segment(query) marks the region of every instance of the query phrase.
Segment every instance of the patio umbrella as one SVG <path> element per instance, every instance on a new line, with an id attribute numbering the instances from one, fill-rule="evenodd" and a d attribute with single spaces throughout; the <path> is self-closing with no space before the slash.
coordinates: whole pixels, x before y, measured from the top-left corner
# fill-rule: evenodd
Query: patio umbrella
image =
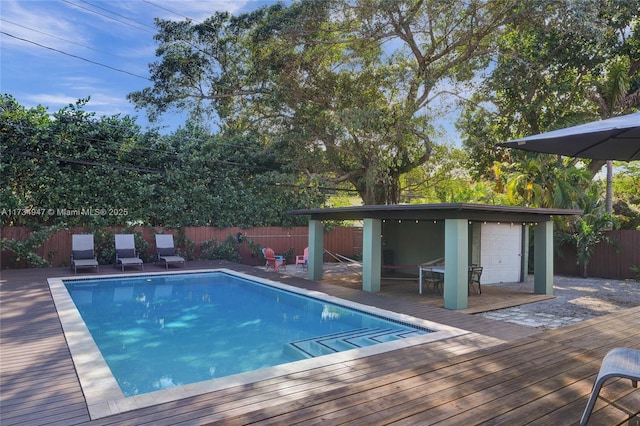
<path id="1" fill-rule="evenodd" d="M 618 160 L 625 161 L 640 160 L 640 112 L 607 119 L 526 137 L 495 145 L 530 151 L 565 155 L 565 156 L 603 160 Z"/>

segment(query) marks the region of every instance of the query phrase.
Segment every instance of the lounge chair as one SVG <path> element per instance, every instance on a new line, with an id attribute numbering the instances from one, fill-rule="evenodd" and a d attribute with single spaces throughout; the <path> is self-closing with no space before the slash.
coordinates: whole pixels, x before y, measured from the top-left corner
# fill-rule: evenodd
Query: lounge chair
<path id="1" fill-rule="evenodd" d="M 172 234 L 156 234 L 155 238 L 158 258 L 159 263 L 160 262 L 164 261 L 167 270 L 170 263 L 181 263 L 184 268 L 185 264 L 185 259 L 182 257 L 176 255 L 175 250 L 174 242 Z"/>
<path id="2" fill-rule="evenodd" d="M 133 234 L 117 234 L 115 237 L 115 247 L 116 251 L 115 260 L 115 266 L 121 265 L 123 273 L 125 266 L 140 266 L 141 269 L 144 269 L 143 262 L 137 255 L 135 249 L 135 242 Z"/>
<path id="3" fill-rule="evenodd" d="M 303 270 L 307 268 L 308 265 L 309 249 L 310 248 L 306 247 L 303 252 L 303 255 L 297 255 L 296 258 L 296 266 L 298 265 L 302 265 Z"/>
<path id="4" fill-rule="evenodd" d="M 97 273 L 99 266 L 94 250 L 94 238 L 93 234 L 74 234 L 72 237 L 72 243 L 71 266 L 76 274 L 78 268 L 95 268 Z"/>
<path id="5" fill-rule="evenodd" d="M 275 273 L 282 266 L 286 271 L 286 263 L 283 256 L 276 256 L 273 249 L 269 248 L 264 249 L 264 254 L 266 262 L 266 266 L 265 270 L 269 270 L 271 267 Z"/>
<path id="6" fill-rule="evenodd" d="M 640 378 L 640 350 L 628 348 L 615 348 L 607 353 L 603 360 L 589 399 L 587 405 L 580 421 L 580 426 L 586 426 L 600 391 L 605 381 L 611 378 L 617 377 L 619 378 L 630 379 L 633 387 L 637 387 L 638 381 Z"/>

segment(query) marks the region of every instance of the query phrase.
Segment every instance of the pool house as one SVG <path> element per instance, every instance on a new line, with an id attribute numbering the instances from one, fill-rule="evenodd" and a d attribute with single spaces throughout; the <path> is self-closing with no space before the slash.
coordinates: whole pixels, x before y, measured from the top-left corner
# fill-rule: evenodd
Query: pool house
<path id="1" fill-rule="evenodd" d="M 323 220 L 357 220 L 363 222 L 362 289 L 368 292 L 379 292 L 383 281 L 383 273 L 399 273 L 417 276 L 421 264 L 441 261 L 444 265 L 444 308 L 456 310 L 466 309 L 468 305 L 468 267 L 473 264 L 484 267 L 482 283 L 512 282 L 523 281 L 529 270 L 529 232 L 533 231 L 534 281 L 534 293 L 553 295 L 553 216 L 581 215 L 581 210 L 518 207 L 510 206 L 456 203 L 452 204 L 370 205 L 349 207 L 295 210 L 289 214 L 309 216 L 309 261 L 308 278 L 317 282 L 322 279 L 323 249 Z"/>

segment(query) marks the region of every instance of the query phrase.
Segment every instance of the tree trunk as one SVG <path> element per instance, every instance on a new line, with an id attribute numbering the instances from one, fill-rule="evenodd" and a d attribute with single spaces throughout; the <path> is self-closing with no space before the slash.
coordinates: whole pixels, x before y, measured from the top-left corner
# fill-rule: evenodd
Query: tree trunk
<path id="1" fill-rule="evenodd" d="M 606 179 L 606 212 L 612 215 L 612 206 L 613 204 L 612 199 L 613 193 L 612 195 L 613 169 L 613 163 L 610 159 L 606 164 L 606 172 L 607 170 Z"/>

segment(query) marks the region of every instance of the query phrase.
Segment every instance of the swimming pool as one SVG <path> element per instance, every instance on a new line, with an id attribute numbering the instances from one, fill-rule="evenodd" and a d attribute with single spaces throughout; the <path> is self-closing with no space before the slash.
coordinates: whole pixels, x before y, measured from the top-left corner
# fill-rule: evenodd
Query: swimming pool
<path id="1" fill-rule="evenodd" d="M 227 270 L 146 274 L 129 274 L 121 276 L 50 279 L 49 283 L 91 414 L 95 418 L 270 377 L 369 355 L 464 333 L 460 330 L 340 300 L 318 292 L 305 292 L 293 287 Z"/>
<path id="2" fill-rule="evenodd" d="M 134 277 L 64 282 L 72 298 L 100 351 L 125 395 L 129 396 L 264 368 L 299 360 L 426 334 L 433 331 L 402 324 L 221 272 L 210 272 L 151 277 Z"/>

